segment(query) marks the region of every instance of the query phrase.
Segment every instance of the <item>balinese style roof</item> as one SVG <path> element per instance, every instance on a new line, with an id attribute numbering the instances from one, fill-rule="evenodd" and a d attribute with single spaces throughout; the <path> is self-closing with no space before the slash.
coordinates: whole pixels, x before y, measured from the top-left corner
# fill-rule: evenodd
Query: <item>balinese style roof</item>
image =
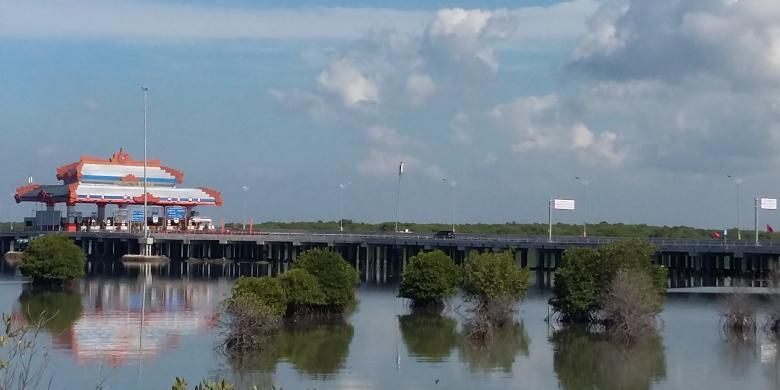
<path id="1" fill-rule="evenodd" d="M 163 205 L 212 205 L 221 206 L 223 202 L 220 192 L 209 188 L 180 188 L 175 186 L 183 182 L 183 173 L 173 168 L 162 166 L 158 160 L 147 160 L 147 193 L 143 192 L 143 161 L 133 160 L 129 154 L 121 149 L 106 160 L 83 156 L 76 162 L 65 165 L 57 169 L 57 177 L 64 184 L 50 185 L 30 184 L 17 188 L 15 198 L 16 202 L 31 201 L 50 204 L 66 202 L 70 204 L 81 203 L 125 204 L 143 204 L 145 196 L 148 204 Z"/>

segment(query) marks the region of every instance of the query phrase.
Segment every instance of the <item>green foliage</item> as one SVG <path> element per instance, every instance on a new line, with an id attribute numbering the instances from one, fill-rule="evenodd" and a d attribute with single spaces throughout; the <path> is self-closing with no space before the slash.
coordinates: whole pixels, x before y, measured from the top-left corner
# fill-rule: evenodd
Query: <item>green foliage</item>
<path id="1" fill-rule="evenodd" d="M 720 231 L 723 227 L 705 229 L 682 226 L 652 226 L 644 224 L 629 224 L 601 222 L 587 225 L 588 234 L 595 237 L 658 238 L 711 239 L 710 233 L 715 230 Z M 472 234 L 517 235 L 531 235 L 542 236 L 547 234 L 548 225 L 544 223 L 527 223 L 508 222 L 499 224 L 457 224 L 457 233 Z M 335 232 L 339 230 L 338 220 L 334 221 L 296 222 L 267 222 L 253 225 L 254 231 L 308 231 Z M 356 222 L 344 219 L 344 232 L 393 232 L 395 222 L 386 222 L 373 224 Z M 420 224 L 401 222 L 399 229 L 407 228 L 416 233 L 425 234 L 430 234 L 443 230 L 450 230 L 452 225 L 441 223 Z M 554 234 L 564 236 L 580 236 L 582 232 L 582 225 L 558 223 L 553 226 Z M 761 239 L 780 239 L 780 232 L 774 233 L 768 233 L 760 232 Z M 240 229 L 242 224 L 227 224 L 228 229 Z M 751 230 L 742 230 L 742 235 L 748 237 L 753 235 Z M 735 227 L 728 230 L 734 231 Z"/>
<path id="2" fill-rule="evenodd" d="M 195 390 L 235 390 L 236 388 L 233 384 L 229 383 L 224 379 L 219 382 L 212 381 L 208 380 L 204 380 L 193 389 Z M 177 377 L 174 384 L 172 385 L 171 390 L 188 390 L 188 384 L 184 378 Z M 259 390 L 258 386 L 252 386 L 250 390 Z"/>
<path id="3" fill-rule="evenodd" d="M 287 299 L 284 288 L 279 280 L 275 278 L 267 277 L 253 278 L 255 277 L 242 277 L 237 280 L 233 287 L 232 299 L 241 296 L 250 296 L 268 307 L 275 315 L 280 316 L 286 312 L 287 306 Z"/>
<path id="4" fill-rule="evenodd" d="M 496 301 L 507 301 L 516 302 L 524 299 L 529 283 L 529 271 L 518 266 L 511 251 L 497 253 L 471 253 L 465 261 L 461 283 L 462 289 L 467 298 L 476 300 L 483 304 Z"/>
<path id="5" fill-rule="evenodd" d="M 665 354 L 661 337 L 656 333 L 646 338 L 643 343 L 628 346 L 611 342 L 601 335 L 595 335 L 574 326 L 554 333 L 551 339 L 553 346 L 553 361 L 554 369 L 562 389 L 592 389 L 615 390 L 630 389 L 645 390 L 653 388 L 655 384 L 666 378 Z"/>
<path id="6" fill-rule="evenodd" d="M 654 295 L 652 302 L 656 302 L 656 310 L 661 311 L 666 284 L 666 270 L 662 267 L 653 264 L 654 247 L 646 240 L 636 239 L 628 239 L 603 246 L 597 249 L 583 248 L 570 248 L 564 254 L 562 263 L 555 273 L 554 297 L 549 300 L 556 311 L 562 315 L 564 320 L 577 322 L 592 321 L 594 313 L 603 308 L 604 300 L 612 281 L 620 269 L 648 276 L 652 282 L 652 288 L 647 292 Z"/>
<path id="7" fill-rule="evenodd" d="M 325 296 L 320 287 L 316 277 L 302 268 L 294 268 L 278 277 L 286 295 L 288 305 L 299 306 L 310 306 L 321 305 L 325 303 Z"/>
<path id="8" fill-rule="evenodd" d="M 398 320 L 402 339 L 407 349 L 411 355 L 424 362 L 440 362 L 445 360 L 456 347 L 460 338 L 457 329 L 457 323 L 454 319 L 430 312 L 415 312 L 411 314 L 398 316 Z"/>
<path id="9" fill-rule="evenodd" d="M 302 269 L 315 276 L 319 284 L 321 290 L 325 296 L 325 304 L 341 310 L 354 301 L 354 285 L 359 282 L 359 276 L 356 270 L 338 254 L 324 249 L 311 249 L 299 255 L 294 264 L 293 268 Z"/>
<path id="10" fill-rule="evenodd" d="M 42 324 L 45 329 L 56 335 L 68 331 L 70 328 L 81 316 L 83 308 L 80 293 L 73 291 L 64 291 L 32 289 L 24 289 L 19 298 L 20 310 L 29 323 L 34 323 L 42 318 L 48 319 Z"/>
<path id="11" fill-rule="evenodd" d="M 60 283 L 74 279 L 84 277 L 86 256 L 80 248 L 64 236 L 48 235 L 32 240 L 23 255 L 22 263 L 19 268 L 23 276 L 32 277 L 34 283 Z"/>
<path id="12" fill-rule="evenodd" d="M 444 299 L 453 295 L 457 292 L 457 286 L 459 270 L 450 257 L 440 250 L 430 252 L 421 253 L 411 258 L 409 263 L 402 275 L 398 296 L 414 300 L 416 304 L 438 303 Z"/>

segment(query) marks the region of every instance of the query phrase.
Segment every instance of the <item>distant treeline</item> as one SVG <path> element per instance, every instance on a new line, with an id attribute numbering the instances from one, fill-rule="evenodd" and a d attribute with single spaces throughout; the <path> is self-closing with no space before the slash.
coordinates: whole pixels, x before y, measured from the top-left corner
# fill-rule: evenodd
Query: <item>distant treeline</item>
<path id="1" fill-rule="evenodd" d="M 654 226 L 643 224 L 632 224 L 600 222 L 596 224 L 587 225 L 587 236 L 616 237 L 668 238 L 703 239 L 713 239 L 713 232 L 718 232 L 722 239 L 723 231 L 716 229 L 706 229 L 683 226 Z M 540 223 L 523 223 L 510 222 L 501 224 L 455 224 L 455 233 L 498 235 L 547 235 L 549 225 Z M 334 232 L 339 231 L 339 221 L 317 221 L 315 222 L 267 222 L 253 224 L 253 231 L 311 231 Z M 355 222 L 344 219 L 344 232 L 393 232 L 395 228 L 395 222 L 387 222 L 374 224 Z M 400 223 L 399 230 L 407 229 L 416 233 L 433 233 L 439 231 L 452 229 L 451 224 L 432 224 Z M 583 231 L 583 225 L 557 223 L 553 225 L 553 234 L 560 236 L 581 236 Z M 772 233 L 760 232 L 760 239 L 780 239 L 779 233 Z M 742 230 L 742 240 L 749 240 L 754 238 L 754 230 Z M 728 230 L 728 240 L 737 240 L 737 230 L 732 228 Z M 242 224 L 226 224 L 227 229 L 242 229 Z"/>

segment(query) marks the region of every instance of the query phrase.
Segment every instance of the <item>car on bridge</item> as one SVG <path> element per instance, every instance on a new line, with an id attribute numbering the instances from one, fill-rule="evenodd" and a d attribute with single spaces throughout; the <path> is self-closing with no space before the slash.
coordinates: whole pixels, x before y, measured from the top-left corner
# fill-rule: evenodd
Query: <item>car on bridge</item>
<path id="1" fill-rule="evenodd" d="M 454 238 L 455 235 L 454 231 L 450 230 L 443 230 L 435 233 L 434 236 L 435 239 L 449 239 Z"/>

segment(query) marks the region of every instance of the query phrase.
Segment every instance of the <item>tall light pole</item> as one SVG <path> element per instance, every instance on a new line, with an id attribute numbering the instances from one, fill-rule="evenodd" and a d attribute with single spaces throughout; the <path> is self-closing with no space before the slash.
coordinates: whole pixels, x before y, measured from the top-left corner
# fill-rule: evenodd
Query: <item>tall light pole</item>
<path id="1" fill-rule="evenodd" d="M 737 239 L 741 241 L 740 214 L 740 194 L 741 190 L 740 189 L 743 179 L 732 175 L 727 175 L 728 178 L 733 179 L 736 186 L 736 201 L 737 223 L 736 229 L 737 231 Z"/>
<path id="2" fill-rule="evenodd" d="M 143 188 L 144 196 L 143 215 L 144 223 L 143 227 L 145 240 L 144 245 L 145 245 L 144 254 L 149 255 L 146 252 L 148 233 L 147 210 L 147 96 L 150 88 L 141 86 L 144 97 L 144 151 L 143 174 Z"/>
<path id="3" fill-rule="evenodd" d="M 442 182 L 449 185 L 451 189 L 450 188 L 451 206 L 451 229 L 454 234 L 455 230 L 455 187 L 457 182 L 450 180 L 446 178 L 442 178 Z"/>
<path id="4" fill-rule="evenodd" d="M 398 214 L 400 198 L 401 188 L 401 181 L 404 169 L 404 162 L 402 161 L 399 163 L 398 176 L 397 197 L 396 197 L 395 222 L 395 231 L 397 234 L 398 230 L 399 219 Z"/>
<path id="5" fill-rule="evenodd" d="M 587 237 L 587 217 L 584 205 L 587 201 L 587 187 L 590 183 L 589 181 L 578 176 L 575 176 L 575 180 L 579 181 L 583 186 L 583 200 L 582 204 L 580 208 L 583 212 L 583 237 Z"/>
<path id="6" fill-rule="evenodd" d="M 241 187 L 243 191 L 242 203 L 243 207 L 242 208 L 242 212 L 243 230 L 247 231 L 246 230 L 247 220 L 248 219 L 247 215 L 246 206 L 246 195 L 247 191 L 252 187 L 246 186 L 248 185 L 244 185 Z"/>
<path id="7" fill-rule="evenodd" d="M 340 232 L 343 232 L 343 204 L 342 206 L 343 200 L 343 191 L 353 183 L 349 182 L 345 184 L 342 183 L 338 185 L 340 189 L 339 196 L 339 224 Z"/>

